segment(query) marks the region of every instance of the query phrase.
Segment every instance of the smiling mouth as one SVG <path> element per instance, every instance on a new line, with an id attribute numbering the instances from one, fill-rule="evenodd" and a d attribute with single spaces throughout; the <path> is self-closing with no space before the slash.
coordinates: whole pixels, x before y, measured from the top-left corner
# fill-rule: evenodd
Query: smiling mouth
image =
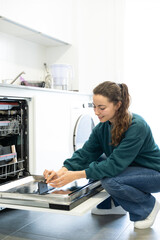
<path id="1" fill-rule="evenodd" d="M 101 120 L 103 117 L 97 117 Z"/>

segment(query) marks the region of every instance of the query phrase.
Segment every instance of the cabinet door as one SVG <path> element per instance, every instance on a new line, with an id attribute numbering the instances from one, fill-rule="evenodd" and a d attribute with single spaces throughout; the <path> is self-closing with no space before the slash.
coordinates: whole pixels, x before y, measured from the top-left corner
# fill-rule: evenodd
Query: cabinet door
<path id="1" fill-rule="evenodd" d="M 26 1 L 27 0 L 13 0 L 15 1 L 7 0 L 0 0 L 0 15 L 5 17 L 16 22 L 25 26 L 36 30 L 45 34 L 61 40 L 65 42 L 71 43 L 72 22 L 72 6 L 73 8 L 72 1 L 74 0 L 33 0 L 35 1 L 30 0 Z"/>
<path id="2" fill-rule="evenodd" d="M 33 120 L 33 134 L 34 162 L 30 162 L 30 170 L 32 174 L 37 174 L 41 175 L 45 169 L 53 169 L 58 170 L 62 166 L 65 159 L 69 157 L 69 147 L 71 143 L 69 142 L 70 134 L 70 115 L 69 106 L 67 100 L 63 94 L 57 94 L 53 95 L 45 94 L 45 96 L 38 96 L 34 97 Z"/>

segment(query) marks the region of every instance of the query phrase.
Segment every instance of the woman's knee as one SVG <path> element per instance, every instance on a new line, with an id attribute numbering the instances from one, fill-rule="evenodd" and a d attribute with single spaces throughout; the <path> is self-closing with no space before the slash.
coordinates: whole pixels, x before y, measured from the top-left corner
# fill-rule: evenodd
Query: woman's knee
<path id="1" fill-rule="evenodd" d="M 114 177 L 112 178 L 103 178 L 101 181 L 102 186 L 107 192 L 111 194 L 112 193 L 119 190 L 120 188 L 120 184 L 116 181 Z"/>

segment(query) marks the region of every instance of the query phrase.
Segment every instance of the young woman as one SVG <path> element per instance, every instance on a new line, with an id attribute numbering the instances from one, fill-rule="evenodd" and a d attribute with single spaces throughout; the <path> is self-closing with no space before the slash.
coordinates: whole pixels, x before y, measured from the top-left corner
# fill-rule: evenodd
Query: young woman
<path id="1" fill-rule="evenodd" d="M 70 182 L 77 179 L 84 178 L 96 180 L 101 180 L 103 188 L 110 194 L 111 198 L 106 200 L 99 204 L 96 209 L 91 210 L 93 214 L 98 214 L 102 215 L 110 213 L 124 213 L 124 210 L 129 212 L 130 220 L 134 222 L 135 228 L 144 229 L 152 226 L 160 208 L 160 204 L 151 193 L 160 192 L 160 151 L 153 138 L 151 129 L 142 117 L 136 114 L 131 114 L 128 109 L 130 102 L 130 98 L 126 84 L 117 84 L 113 82 L 106 81 L 98 85 L 93 91 L 93 105 L 95 113 L 99 117 L 100 122 L 93 130 L 88 141 L 84 145 L 81 149 L 76 151 L 71 158 L 64 161 L 64 166 L 58 172 L 45 170 L 44 173 L 47 183 L 51 183 L 53 187 L 61 187 Z M 98 162 L 98 158 L 105 152 L 106 158 Z M 113 209 L 108 209 L 111 204 L 110 199 L 116 204 Z"/>

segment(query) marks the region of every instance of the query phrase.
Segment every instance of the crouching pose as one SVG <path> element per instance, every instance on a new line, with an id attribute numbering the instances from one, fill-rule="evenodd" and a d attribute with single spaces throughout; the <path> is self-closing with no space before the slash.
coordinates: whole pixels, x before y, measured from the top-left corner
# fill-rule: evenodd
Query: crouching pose
<path id="1" fill-rule="evenodd" d="M 160 207 L 159 203 L 152 194 L 160 191 L 160 150 L 155 142 L 150 128 L 146 122 L 141 116 L 129 112 L 130 97 L 128 92 L 128 88 L 126 84 L 119 84 L 107 81 L 98 85 L 93 91 L 93 104 L 94 110 L 100 121 L 93 130 L 88 140 L 81 149 L 77 150 L 70 159 L 65 160 L 62 168 L 58 172 L 46 170 L 43 172 L 47 182 L 54 187 L 61 187 L 70 182 L 77 179 L 84 178 L 96 180 L 101 180 L 103 188 L 110 194 L 110 197 L 98 205 L 96 208 L 92 209 L 92 214 L 105 215 L 114 213 L 119 214 L 124 214 L 126 210 L 130 215 L 130 220 L 134 222 L 134 227 L 141 229 L 152 227 Z M 101 161 L 98 160 L 103 153 L 107 157 Z"/>

